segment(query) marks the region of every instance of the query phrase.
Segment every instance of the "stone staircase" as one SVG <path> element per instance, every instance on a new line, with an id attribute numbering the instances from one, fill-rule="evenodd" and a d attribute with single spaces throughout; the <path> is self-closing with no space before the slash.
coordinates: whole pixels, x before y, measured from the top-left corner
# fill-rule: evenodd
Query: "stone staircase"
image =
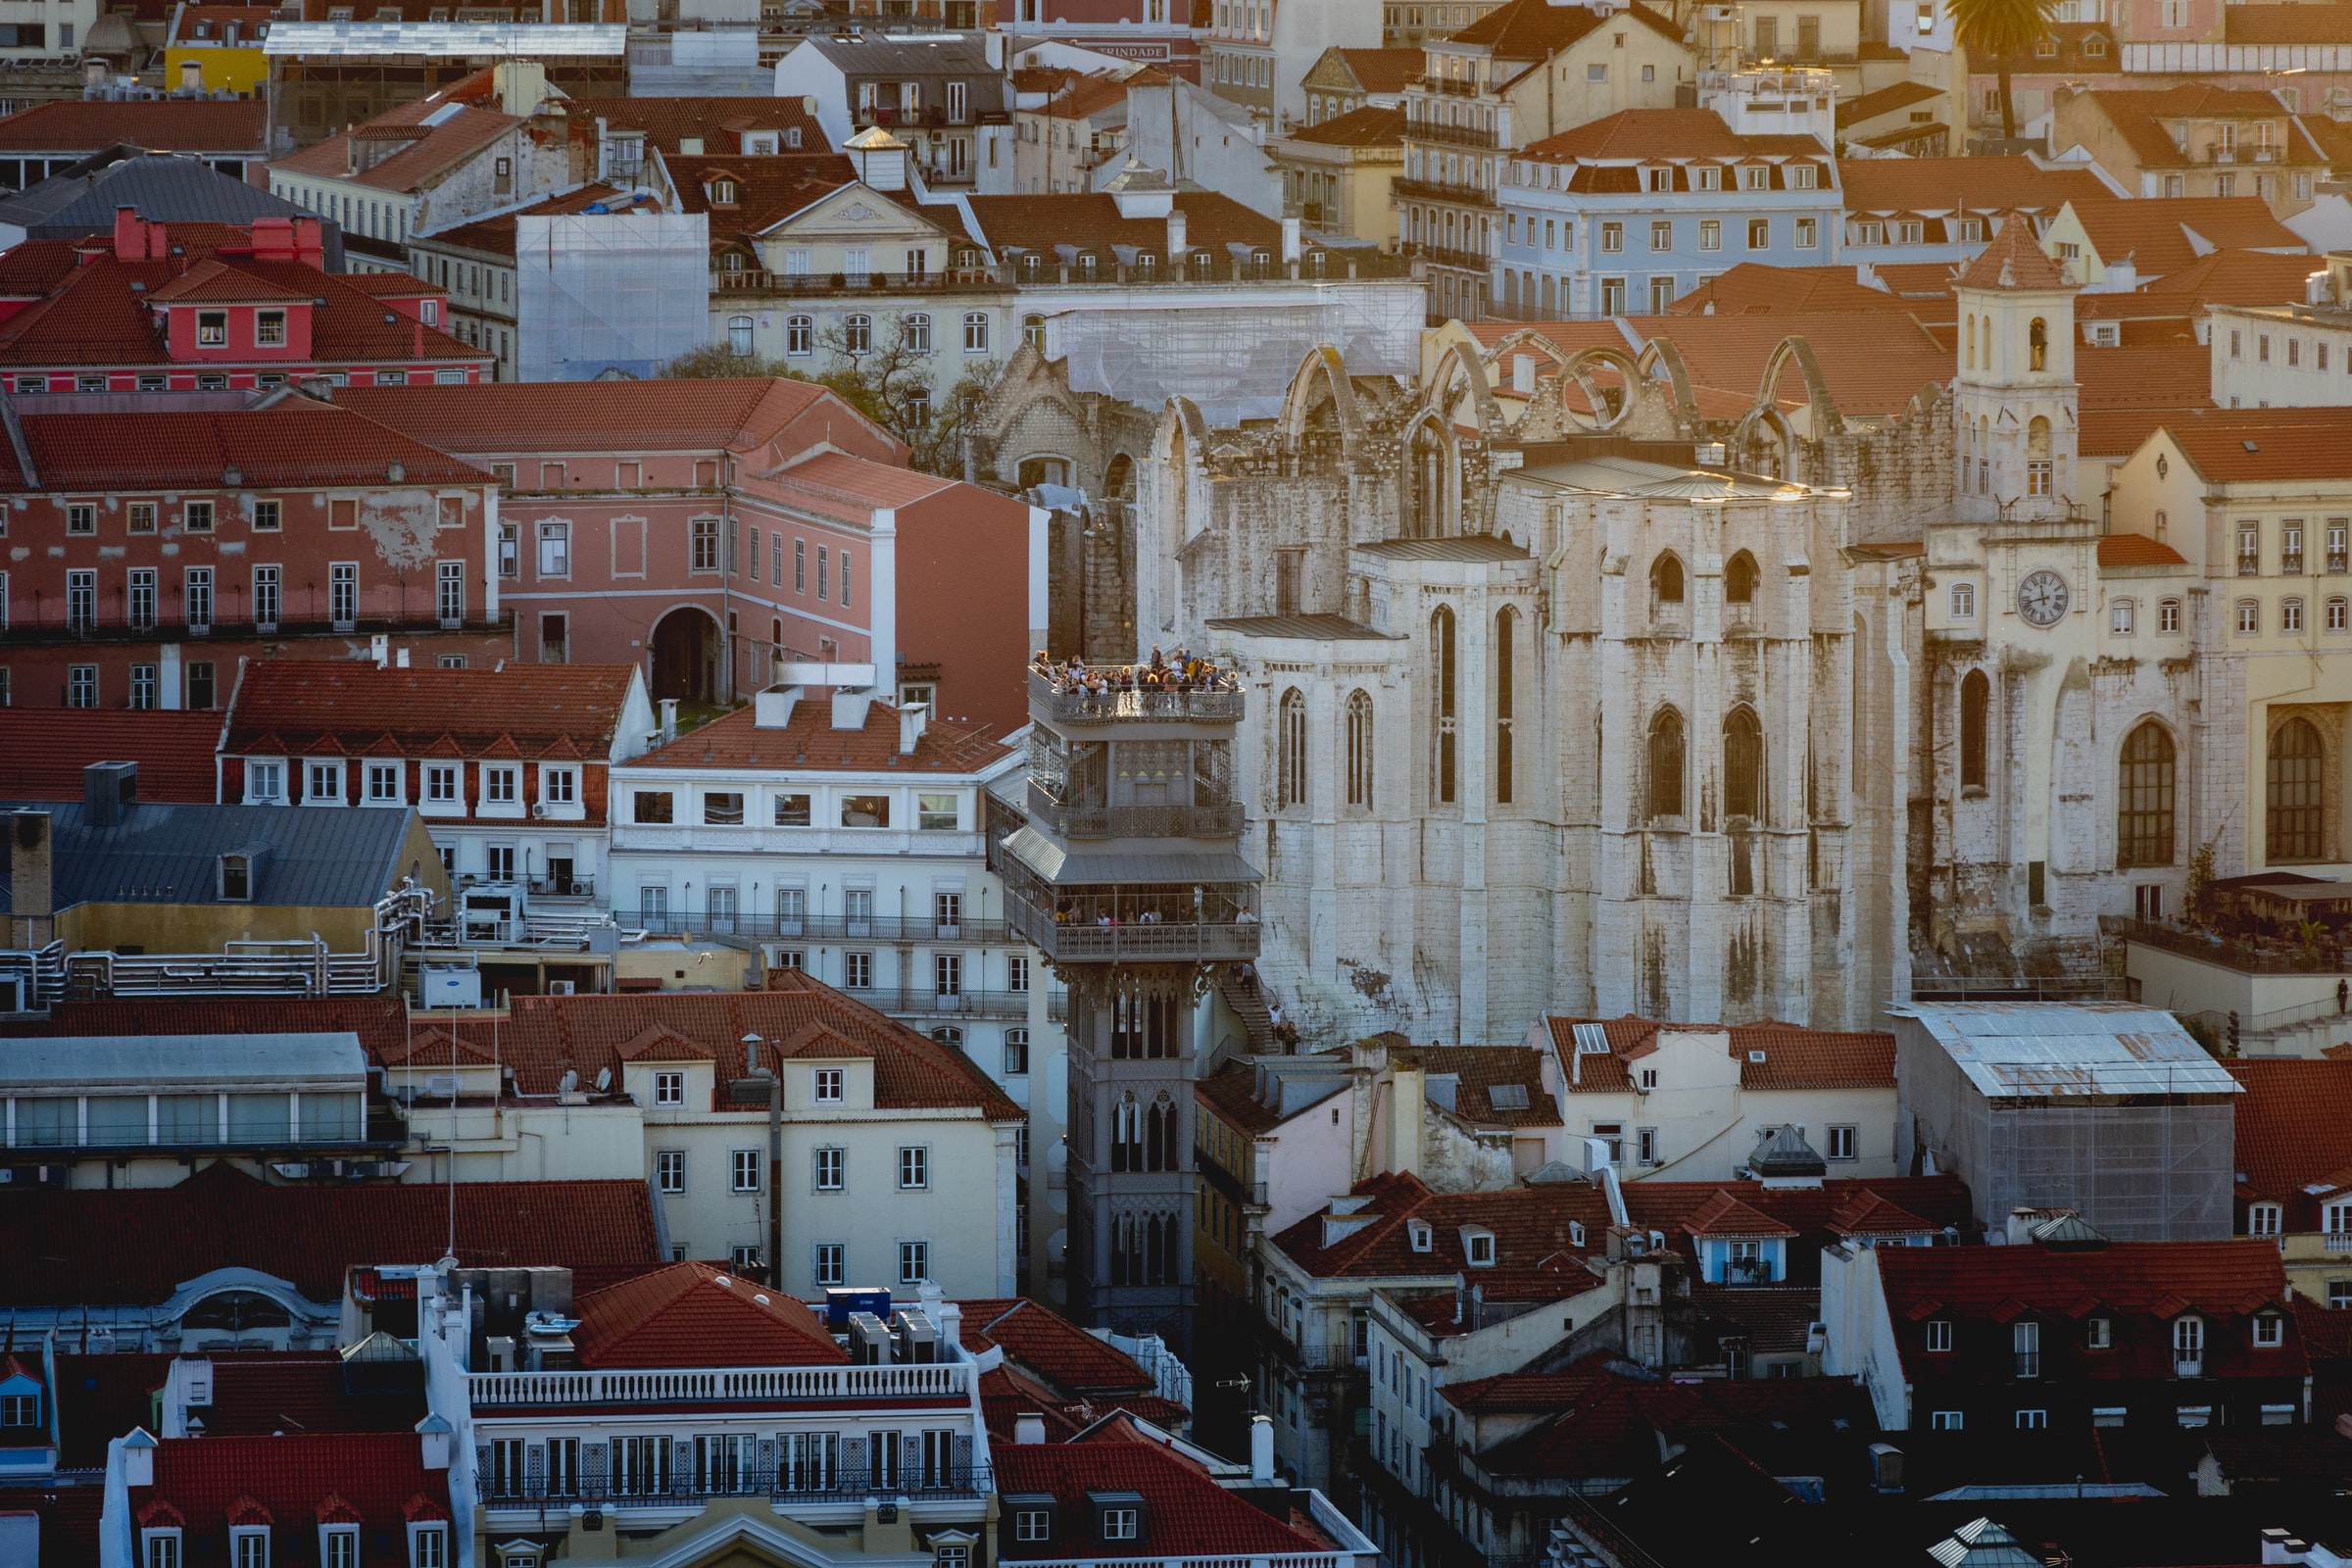
<path id="1" fill-rule="evenodd" d="M 1228 1006 L 1242 1021 L 1248 1033 L 1245 1049 L 1251 1054 L 1280 1053 L 1280 1048 L 1274 1037 L 1272 1016 L 1261 993 L 1251 989 L 1230 972 L 1221 976 L 1218 982 L 1219 992 Z"/>

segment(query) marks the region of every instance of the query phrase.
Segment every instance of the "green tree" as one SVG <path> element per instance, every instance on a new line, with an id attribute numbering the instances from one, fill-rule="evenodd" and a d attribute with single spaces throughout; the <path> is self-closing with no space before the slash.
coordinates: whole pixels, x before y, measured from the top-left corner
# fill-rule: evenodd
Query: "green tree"
<path id="1" fill-rule="evenodd" d="M 1953 22 L 1955 37 L 1972 59 L 1987 61 L 1996 71 L 2004 138 L 2014 139 L 2017 133 L 2011 87 L 2012 59 L 2029 54 L 2050 30 L 2057 7 L 2056 0 L 1950 0 L 1947 8 Z"/>

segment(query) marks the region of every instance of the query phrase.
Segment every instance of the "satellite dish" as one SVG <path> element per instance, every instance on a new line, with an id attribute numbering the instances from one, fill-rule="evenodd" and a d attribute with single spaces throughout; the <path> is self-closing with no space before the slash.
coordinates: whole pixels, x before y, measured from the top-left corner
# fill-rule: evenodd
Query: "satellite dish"
<path id="1" fill-rule="evenodd" d="M 575 1091 L 578 1083 L 578 1075 L 576 1070 L 567 1068 L 562 1076 L 560 1083 L 560 1091 L 567 1094 Z"/>
<path id="2" fill-rule="evenodd" d="M 601 1093 L 609 1091 L 612 1081 L 612 1071 L 610 1067 L 601 1068 L 596 1080 L 596 1089 Z"/>

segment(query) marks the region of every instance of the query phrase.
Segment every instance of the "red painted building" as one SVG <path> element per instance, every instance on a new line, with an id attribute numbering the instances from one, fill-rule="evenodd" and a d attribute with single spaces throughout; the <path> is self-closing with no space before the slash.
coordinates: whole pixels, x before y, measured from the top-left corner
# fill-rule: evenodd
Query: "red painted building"
<path id="1" fill-rule="evenodd" d="M 220 707 L 233 689 L 240 660 L 268 657 L 359 658 L 382 632 L 414 662 L 490 665 L 513 655 L 513 626 L 501 612 L 495 564 L 497 489 L 485 472 L 353 413 L 283 391 L 253 407 L 206 408 L 206 401 L 244 403 L 236 394 L 167 396 L 136 412 L 74 409 L 98 398 L 19 402 L 0 399 L 0 706 L 168 709 Z"/>
<path id="2" fill-rule="evenodd" d="M 267 219 L 246 226 L 150 223 L 124 209 L 111 233 L 78 240 L 28 240 L 0 255 L 0 385 L 23 394 L 268 388 L 312 375 L 354 384 L 449 383 L 485 379 L 494 356 L 444 332 L 446 302 L 441 291 L 404 274 L 353 274 L 324 272 L 319 224 L 313 219 Z"/>
<path id="3" fill-rule="evenodd" d="M 338 404 L 493 471 L 501 482 L 500 604 L 514 609 L 525 662 L 639 663 L 654 698 L 724 703 L 769 684 L 775 661 L 879 664 L 875 682 L 1000 735 L 1026 721 L 1025 657 L 1043 642 L 1045 592 L 1044 514 L 1001 494 L 905 467 L 905 448 L 831 393 L 811 383 L 745 378 L 702 381 L 491 384 L 339 391 Z"/>

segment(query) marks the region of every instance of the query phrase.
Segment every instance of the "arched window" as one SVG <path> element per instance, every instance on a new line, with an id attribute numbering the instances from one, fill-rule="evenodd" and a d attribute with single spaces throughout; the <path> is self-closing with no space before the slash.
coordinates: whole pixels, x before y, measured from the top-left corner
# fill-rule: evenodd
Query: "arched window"
<path id="1" fill-rule="evenodd" d="M 2127 737 L 2122 753 L 2119 785 L 2118 868 L 2173 864 L 2175 854 L 2176 753 L 2172 738 L 2163 726 L 2152 720 L 2141 723 Z"/>
<path id="2" fill-rule="evenodd" d="M 1685 572 L 1679 558 L 1670 553 L 1663 553 L 1654 561 L 1650 573 L 1653 596 L 1653 611 L 1668 606 L 1679 606 L 1685 601 Z"/>
<path id="3" fill-rule="evenodd" d="M 1674 709 L 1664 709 L 1654 717 L 1649 730 L 1647 750 L 1647 781 L 1648 814 L 1651 819 L 1684 815 L 1685 730 L 1682 718 Z"/>
<path id="4" fill-rule="evenodd" d="M 1764 793 L 1764 741 L 1760 723 L 1751 710 L 1743 706 L 1734 709 L 1723 722 L 1723 809 L 1725 816 L 1757 820 L 1763 816 Z"/>
<path id="5" fill-rule="evenodd" d="M 1499 805 L 1513 802 L 1513 751 L 1512 730 L 1516 611 L 1506 606 L 1496 614 L 1493 655 L 1494 662 L 1495 737 L 1495 800 Z"/>
<path id="6" fill-rule="evenodd" d="M 1046 319 L 1042 314 L 1030 314 L 1023 317 L 1022 329 L 1025 341 L 1040 354 L 1046 353 Z"/>
<path id="7" fill-rule="evenodd" d="M 2322 808 L 2324 788 L 2324 748 L 2318 729 L 2303 717 L 2292 717 L 2273 731 L 2270 738 L 2267 767 L 2267 858 L 2272 861 L 2320 858 L 2323 854 Z"/>
<path id="8" fill-rule="evenodd" d="M 1985 789 L 1987 776 L 1986 759 L 1989 681 L 1982 671 L 1972 669 L 1962 680 L 1960 698 L 1960 781 L 1963 788 Z"/>
<path id="9" fill-rule="evenodd" d="M 1370 808 L 1374 804 L 1373 765 L 1373 704 L 1367 692 L 1357 689 L 1350 693 L 1346 705 L 1346 728 L 1348 804 L 1352 807 Z"/>
<path id="10" fill-rule="evenodd" d="M 2048 332 L 2045 320 L 2036 317 L 2031 321 L 2029 329 L 2029 369 L 2038 371 L 2046 368 L 2048 345 Z"/>
<path id="11" fill-rule="evenodd" d="M 1143 1140 L 1141 1107 L 1130 1091 L 1112 1108 L 1112 1128 L 1111 1168 L 1115 1173 L 1143 1170 Z"/>
<path id="12" fill-rule="evenodd" d="M 1146 1117 L 1145 1170 L 1162 1171 L 1176 1168 L 1176 1109 L 1172 1102 L 1163 1100 L 1150 1107 Z"/>
<path id="13" fill-rule="evenodd" d="M 727 328 L 729 352 L 736 357 L 749 357 L 754 352 L 754 318 L 749 316 L 734 316 L 729 318 Z"/>
<path id="14" fill-rule="evenodd" d="M 1404 536 L 1426 538 L 1445 535 L 1444 515 L 1447 498 L 1447 456 L 1445 442 L 1434 421 L 1425 420 L 1415 428 L 1409 447 L 1403 479 Z"/>
<path id="15" fill-rule="evenodd" d="M 1753 557 L 1743 550 L 1734 556 L 1725 570 L 1725 588 L 1727 603 L 1744 605 L 1752 603 L 1760 572 Z"/>
<path id="16" fill-rule="evenodd" d="M 1971 369 L 1977 368 L 1977 347 L 1976 318 L 1972 313 L 1966 317 L 1964 333 L 1965 347 L 1965 368 Z"/>
<path id="17" fill-rule="evenodd" d="M 1277 808 L 1304 805 L 1306 801 L 1306 715 L 1304 699 L 1300 692 L 1294 688 L 1287 691 L 1280 702 L 1277 729 L 1278 757 Z"/>
<path id="18" fill-rule="evenodd" d="M 1451 804 L 1455 799 L 1456 720 L 1455 620 L 1450 608 L 1442 606 L 1432 615 L 1431 637 L 1435 673 L 1434 756 L 1433 764 L 1435 798 L 1439 804 Z"/>

